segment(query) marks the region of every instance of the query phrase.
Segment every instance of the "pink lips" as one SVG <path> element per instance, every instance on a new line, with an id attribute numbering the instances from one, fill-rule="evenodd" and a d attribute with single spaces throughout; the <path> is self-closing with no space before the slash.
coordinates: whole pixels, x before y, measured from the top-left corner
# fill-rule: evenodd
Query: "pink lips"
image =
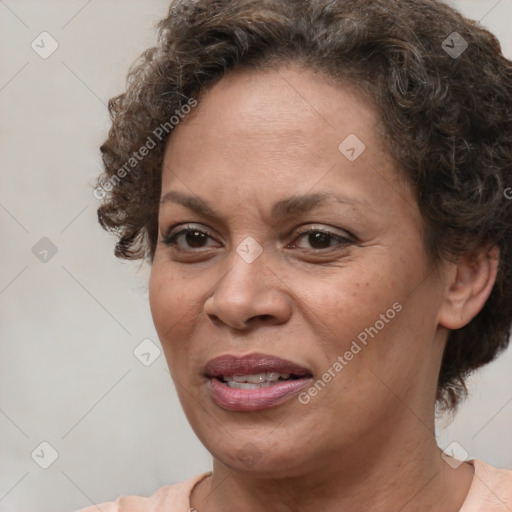
<path id="1" fill-rule="evenodd" d="M 264 354 L 253 354 L 241 357 L 230 355 L 220 356 L 209 361 L 205 368 L 204 372 L 208 380 L 208 389 L 213 400 L 222 408 L 232 411 L 251 411 L 269 408 L 280 404 L 292 397 L 311 382 L 311 372 L 307 369 L 292 362 L 278 357 Z M 294 380 L 279 380 L 269 386 L 255 389 L 242 389 L 232 388 L 222 381 L 222 377 L 249 375 L 265 372 L 274 372 L 294 375 Z"/>

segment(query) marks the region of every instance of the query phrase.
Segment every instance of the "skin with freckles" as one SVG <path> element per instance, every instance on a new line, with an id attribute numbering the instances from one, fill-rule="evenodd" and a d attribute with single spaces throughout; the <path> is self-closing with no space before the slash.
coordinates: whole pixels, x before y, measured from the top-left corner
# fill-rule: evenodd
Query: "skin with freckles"
<path id="1" fill-rule="evenodd" d="M 199 512 L 332 510 L 369 511 L 458 511 L 473 479 L 469 463 L 454 470 L 442 460 L 434 435 L 434 412 L 437 378 L 449 329 L 462 327 L 476 315 L 491 291 L 496 269 L 485 256 L 434 267 L 425 253 L 422 221 L 412 188 L 403 181 L 378 132 L 376 107 L 351 87 L 331 84 L 325 77 L 291 64 L 267 71 L 240 71 L 229 74 L 204 94 L 194 112 L 174 129 L 164 156 L 158 242 L 149 285 L 152 315 L 181 402 L 191 426 L 214 459 L 213 476 L 196 487 L 191 503 Z M 316 380 L 346 352 L 360 333 L 373 326 L 396 303 L 402 307 L 321 390 L 305 405 L 295 396 L 274 407 L 250 412 L 226 411 L 212 400 L 203 367 L 213 358 L 225 354 L 243 355 L 261 353 L 282 357 L 308 369 Z M 337 147 L 352 133 L 366 145 L 364 151 L 352 162 Z M 249 264 L 236 251 L 245 237 L 252 237 L 264 251 Z"/>

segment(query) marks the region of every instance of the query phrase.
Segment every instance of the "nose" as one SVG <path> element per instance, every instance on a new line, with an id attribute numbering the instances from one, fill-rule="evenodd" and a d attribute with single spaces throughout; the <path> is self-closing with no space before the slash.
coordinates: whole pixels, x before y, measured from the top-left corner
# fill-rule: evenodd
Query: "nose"
<path id="1" fill-rule="evenodd" d="M 223 324 L 237 330 L 249 330 L 259 324 L 270 325 L 286 324 L 292 313 L 291 297 L 286 286 L 280 278 L 265 264 L 264 259 L 260 257 L 251 263 L 247 263 L 236 252 L 232 258 L 232 265 L 226 274 L 216 283 L 212 295 L 205 301 L 204 310 L 212 322 L 216 324 Z"/>

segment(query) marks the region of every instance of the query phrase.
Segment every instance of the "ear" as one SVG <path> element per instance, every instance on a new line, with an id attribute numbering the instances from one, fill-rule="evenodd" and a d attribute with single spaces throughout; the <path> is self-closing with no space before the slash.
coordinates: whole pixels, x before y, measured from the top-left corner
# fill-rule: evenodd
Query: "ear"
<path id="1" fill-rule="evenodd" d="M 491 292 L 495 282 L 499 263 L 499 249 L 495 246 L 486 245 L 469 254 L 465 255 L 456 263 L 450 263 L 446 274 L 447 279 L 444 303 L 440 311 L 439 322 L 442 326 L 452 330 L 461 328 L 468 324 L 480 311 L 483 307 Z"/>

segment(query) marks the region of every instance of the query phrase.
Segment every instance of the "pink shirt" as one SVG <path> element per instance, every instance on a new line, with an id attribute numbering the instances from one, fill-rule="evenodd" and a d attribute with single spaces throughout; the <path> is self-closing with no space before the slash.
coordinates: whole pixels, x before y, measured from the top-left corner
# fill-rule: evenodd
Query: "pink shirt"
<path id="1" fill-rule="evenodd" d="M 512 512 L 512 471 L 495 468 L 481 461 L 472 460 L 475 470 L 473 480 L 468 494 L 459 512 Z M 193 487 L 212 473 L 205 473 L 180 483 L 160 488 L 150 497 L 131 496 L 121 497 L 114 501 L 86 508 L 77 512 L 98 512 L 98 507 L 103 512 L 190 512 L 189 498 Z"/>

